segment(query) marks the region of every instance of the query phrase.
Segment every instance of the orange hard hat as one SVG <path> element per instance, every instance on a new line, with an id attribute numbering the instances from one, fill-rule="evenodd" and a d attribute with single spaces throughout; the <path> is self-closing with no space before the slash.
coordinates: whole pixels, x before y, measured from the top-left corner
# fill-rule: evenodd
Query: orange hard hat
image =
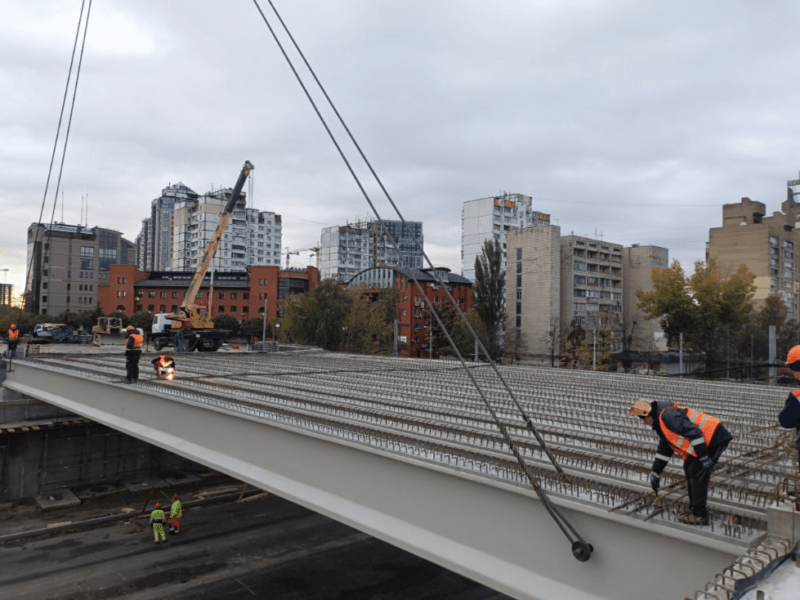
<path id="1" fill-rule="evenodd" d="M 16 328 L 16 325 L 13 323 L 11 323 L 10 327 L 12 328 Z"/>
<path id="2" fill-rule="evenodd" d="M 647 417 L 652 412 L 652 408 L 651 404 L 652 400 L 648 398 L 639 398 L 630 409 L 629 414 L 632 416 Z"/>
<path id="3" fill-rule="evenodd" d="M 155 508 L 157 508 L 157 509 L 161 507 L 161 503 L 160 502 L 156 502 L 155 504 Z"/>
<path id="4" fill-rule="evenodd" d="M 129 326 L 126 327 L 126 331 L 133 331 L 134 329 L 134 327 L 129 325 Z"/>
<path id="5" fill-rule="evenodd" d="M 800 371 L 800 345 L 796 345 L 790 349 L 787 355 L 786 361 L 787 365 L 791 370 L 796 371 Z"/>

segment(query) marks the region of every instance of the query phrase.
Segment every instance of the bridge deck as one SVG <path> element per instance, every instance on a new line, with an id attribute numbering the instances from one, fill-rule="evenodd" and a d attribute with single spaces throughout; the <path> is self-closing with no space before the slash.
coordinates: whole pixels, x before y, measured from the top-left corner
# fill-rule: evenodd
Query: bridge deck
<path id="1" fill-rule="evenodd" d="M 604 517 L 612 522 L 627 521 L 631 526 L 736 555 L 766 531 L 766 508 L 781 484 L 794 471 L 788 458 L 791 440 L 774 424 L 786 391 L 773 388 L 670 380 L 656 377 L 616 375 L 521 367 L 500 367 L 503 374 L 567 474 L 558 477 L 490 367 L 481 365 L 470 368 L 549 496 L 568 507 Z M 124 385 L 123 357 L 98 354 L 43 355 L 17 362 L 16 370 L 35 369 L 118 387 L 120 394 L 159 397 L 305 433 L 389 457 L 531 496 L 531 488 L 461 366 L 454 362 L 341 355 L 318 352 L 258 354 L 232 353 L 178 355 L 178 378 L 171 383 L 151 379 L 145 356 L 139 384 Z M 710 501 L 712 526 L 702 530 L 677 524 L 676 514 L 686 506 L 678 491 L 667 500 L 666 508 L 649 521 L 657 505 L 635 503 L 615 513 L 606 512 L 613 506 L 638 498 L 645 492 L 656 443 L 653 433 L 626 412 L 638 395 L 700 408 L 721 418 L 735 437 L 713 478 Z M 666 483 L 683 480 L 680 464 L 669 466 Z M 545 515 L 537 528 L 555 528 Z M 596 547 L 600 545 L 590 532 L 580 532 Z M 512 589 L 494 586 L 521 598 Z M 30 386 L 30 375 L 20 377 Z M 474 571 L 465 573 L 480 580 Z"/>

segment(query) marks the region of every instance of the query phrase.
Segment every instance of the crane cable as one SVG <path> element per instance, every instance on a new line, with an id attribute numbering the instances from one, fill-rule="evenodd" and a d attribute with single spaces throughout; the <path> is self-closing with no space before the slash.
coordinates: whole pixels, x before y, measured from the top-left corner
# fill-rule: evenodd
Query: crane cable
<path id="1" fill-rule="evenodd" d="M 468 367 L 431 302 L 424 293 L 413 269 L 408 269 L 409 273 L 426 304 L 439 325 L 500 431 L 543 504 L 572 545 L 573 556 L 582 562 L 589 560 L 593 547 L 586 542 L 551 501 L 530 468 L 520 454 L 515 444 Z M 382 219 L 320 111 L 298 73 L 257 0 L 252 0 L 288 64 L 362 194 L 378 219 L 382 224 Z M 433 278 L 440 283 L 459 314 L 490 363 L 496 375 L 500 380 L 524 418 L 528 428 L 533 434 L 559 474 L 563 475 L 563 471 L 547 447 L 543 439 L 518 401 L 452 296 L 446 285 L 436 278 L 434 266 L 416 239 L 413 239 L 434 273 Z M 321 83 L 280 16 L 272 1 L 267 1 L 325 97 L 382 190 L 405 226 L 406 222 L 396 205 L 369 162 Z M 397 243 L 393 236 L 389 236 L 395 249 L 402 260 Z M 577 539 L 573 540 L 570 531 Z"/>
<path id="2" fill-rule="evenodd" d="M 45 207 L 57 149 L 75 61 L 75 57 L 82 23 L 84 27 L 83 35 L 71 101 L 69 115 L 64 139 L 61 159 L 54 198 L 53 209 L 50 220 L 51 230 L 58 198 L 58 193 L 61 182 L 74 109 L 83 56 L 91 9 L 92 0 L 88 1 L 88 7 L 86 7 L 86 0 L 82 0 L 71 57 L 54 143 L 39 216 L 37 223 L 41 223 Z M 27 291 L 29 282 L 31 285 L 31 292 L 36 293 L 32 284 L 35 252 L 31 252 L 31 257 L 27 268 L 25 288 L 23 294 Z M 37 226 L 33 244 L 34 249 L 38 240 L 40 228 Z M 43 271 L 47 250 L 45 250 L 39 269 Z M 84 8 L 86 18 L 84 23 Z"/>

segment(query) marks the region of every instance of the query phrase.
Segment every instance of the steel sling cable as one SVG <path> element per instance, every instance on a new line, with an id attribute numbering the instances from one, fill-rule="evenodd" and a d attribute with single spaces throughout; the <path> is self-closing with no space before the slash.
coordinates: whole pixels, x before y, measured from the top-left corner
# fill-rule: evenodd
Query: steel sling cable
<path id="1" fill-rule="evenodd" d="M 82 0 L 77 28 L 75 36 L 64 94 L 63 98 L 52 152 L 38 222 L 41 223 L 53 169 L 66 104 L 70 86 L 77 47 L 84 15 L 86 0 Z M 52 225 L 63 168 L 72 116 L 73 115 L 75 98 L 85 42 L 92 0 L 89 0 L 89 6 L 86 12 L 86 21 L 84 27 L 84 34 L 73 93 L 67 131 L 65 135 L 64 146 L 54 198 L 53 212 L 51 216 L 50 224 Z M 33 262 L 36 254 L 32 251 L 30 261 L 27 267 L 26 276 L 25 292 L 30 282 L 32 288 Z M 33 242 L 35 248 L 39 235 L 39 227 L 37 227 Z"/>
<path id="2" fill-rule="evenodd" d="M 417 239 L 411 238 L 432 270 L 432 276 L 440 283 L 448 298 L 472 336 L 489 362 L 498 378 L 521 414 L 528 428 L 535 437 L 558 473 L 564 473 L 534 425 L 532 420 L 518 401 L 515 394 L 497 368 L 495 363 L 453 297 L 447 286 L 437 278 L 434 266 Z M 367 167 L 389 202 L 402 222 L 404 229 L 408 226 L 399 209 L 359 145 L 308 61 L 275 7 L 272 0 L 267 0 L 299 55 L 345 131 Z M 383 226 L 383 223 L 370 201 L 370 205 Z M 396 242 L 392 238 L 395 248 L 399 251 Z M 440 326 L 445 329 L 439 320 Z"/>
<path id="3" fill-rule="evenodd" d="M 408 270 L 418 290 L 444 333 L 466 372 L 497 425 L 510 448 L 546 509 L 568 539 L 572 544 L 572 550 L 574 557 L 583 562 L 589 560 L 593 547 L 585 541 L 550 500 L 522 457 L 513 441 L 483 392 L 454 343 L 433 305 L 423 292 L 420 284 L 412 269 Z M 255 5 L 284 57 L 329 136 L 370 207 L 381 222 L 382 220 L 377 210 L 362 185 L 332 132 L 294 66 L 257 1 L 253 0 Z M 564 473 L 550 453 L 531 421 L 524 412 L 505 381 L 497 370 L 496 365 L 492 365 L 496 374 L 501 380 L 517 406 L 526 418 L 526 422 L 547 454 L 559 473 Z M 444 284 L 448 297 L 464 320 L 467 321 Z M 396 240 L 390 235 L 395 250 L 400 254 Z M 331 105 L 332 103 L 319 82 L 314 75 L 315 79 Z M 573 540 L 567 528 L 573 533 L 578 540 Z M 281 18 L 281 22 L 288 35 L 288 30 Z M 422 252 L 429 264 L 433 267 L 428 257 Z M 471 332 L 476 339 L 475 333 L 467 322 Z M 396 211 L 400 214 L 394 202 L 391 202 Z M 488 354 L 481 343 L 481 347 L 488 358 Z M 274 11 L 278 14 L 270 0 L 268 0 Z M 337 110 L 336 115 L 343 122 Z M 381 184 L 384 193 L 388 194 Z M 373 175 L 377 178 L 370 165 Z M 350 133 L 351 141 L 354 137 Z M 366 160 L 362 152 L 362 157 Z"/>

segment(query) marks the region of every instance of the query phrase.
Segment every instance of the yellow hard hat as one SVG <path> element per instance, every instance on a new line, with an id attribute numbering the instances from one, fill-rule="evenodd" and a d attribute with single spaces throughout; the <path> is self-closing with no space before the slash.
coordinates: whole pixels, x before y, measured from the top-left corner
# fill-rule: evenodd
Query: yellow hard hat
<path id="1" fill-rule="evenodd" d="M 648 398 L 638 398 L 630 409 L 629 414 L 632 416 L 637 416 L 644 417 L 648 416 L 652 412 L 652 408 L 651 404 L 652 400 Z"/>
<path id="2" fill-rule="evenodd" d="M 786 361 L 788 367 L 792 370 L 796 370 L 800 371 L 800 364 L 792 366 L 796 363 L 800 362 L 800 345 L 796 345 L 789 350 Z"/>

